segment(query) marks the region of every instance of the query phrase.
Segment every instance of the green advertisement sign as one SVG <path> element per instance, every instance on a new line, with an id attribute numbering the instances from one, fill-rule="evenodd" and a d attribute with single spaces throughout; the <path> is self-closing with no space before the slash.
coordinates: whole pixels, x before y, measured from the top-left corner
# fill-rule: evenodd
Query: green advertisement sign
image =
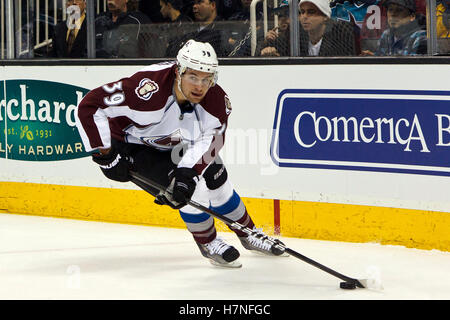
<path id="1" fill-rule="evenodd" d="M 57 82 L 23 79 L 25 80 L 10 80 L 0 81 L 0 157 L 14 160 L 37 161 L 53 161 L 73 159 L 91 155 L 85 151 L 75 123 L 75 113 L 77 105 L 89 90 L 79 87 Z"/>

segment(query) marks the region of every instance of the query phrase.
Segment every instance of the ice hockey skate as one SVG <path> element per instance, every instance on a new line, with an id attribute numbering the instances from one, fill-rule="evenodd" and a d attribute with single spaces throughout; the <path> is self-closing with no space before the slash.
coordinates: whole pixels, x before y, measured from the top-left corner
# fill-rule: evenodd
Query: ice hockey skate
<path id="1" fill-rule="evenodd" d="M 242 244 L 247 250 L 251 250 L 252 252 L 272 256 L 290 256 L 282 250 L 275 247 L 270 243 L 264 240 L 270 239 L 277 243 L 284 244 L 280 240 L 272 238 L 264 234 L 261 229 L 254 227 L 253 230 L 255 233 L 251 235 L 240 237 L 239 238 Z"/>
<path id="2" fill-rule="evenodd" d="M 216 266 L 230 268 L 238 268 L 243 265 L 237 260 L 240 255 L 237 249 L 227 244 L 220 238 L 217 238 L 212 241 L 206 244 L 197 243 L 202 255 L 209 259 L 210 263 Z"/>

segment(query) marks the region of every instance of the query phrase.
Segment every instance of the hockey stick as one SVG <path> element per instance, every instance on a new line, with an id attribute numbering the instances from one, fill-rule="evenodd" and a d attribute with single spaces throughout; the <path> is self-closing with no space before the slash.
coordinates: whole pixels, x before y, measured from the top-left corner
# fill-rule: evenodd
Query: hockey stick
<path id="1" fill-rule="evenodd" d="M 346 276 L 311 259 L 287 247 L 283 244 L 272 238 L 261 234 L 230 219 L 221 215 L 210 209 L 192 200 L 187 203 L 197 209 L 207 213 L 216 218 L 222 221 L 231 227 L 239 230 L 256 237 L 266 242 L 272 246 L 297 258 L 338 278 L 346 282 L 340 284 L 342 289 L 353 289 L 357 287 L 362 288 L 367 288 L 368 284 L 368 279 L 357 279 Z M 166 188 L 135 172 L 130 172 L 132 179 L 130 180 L 147 192 L 156 197 L 155 192 L 152 188 L 162 192 L 166 190 Z"/>

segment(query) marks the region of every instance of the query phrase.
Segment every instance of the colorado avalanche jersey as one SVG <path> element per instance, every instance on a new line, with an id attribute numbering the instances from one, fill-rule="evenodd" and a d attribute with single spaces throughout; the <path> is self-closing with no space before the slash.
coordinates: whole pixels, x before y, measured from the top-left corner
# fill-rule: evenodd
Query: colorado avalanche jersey
<path id="1" fill-rule="evenodd" d="M 211 87 L 201 102 L 191 106 L 187 109 L 178 105 L 173 90 L 175 78 L 175 62 L 151 65 L 139 71 L 130 77 L 106 84 L 90 91 L 82 100 L 78 106 L 77 115 L 77 127 L 87 152 L 100 148 L 109 148 L 111 144 L 111 138 L 130 143 L 143 144 L 156 149 L 169 151 L 182 142 L 185 146 L 185 151 L 177 167 L 185 167 L 194 168 L 200 175 L 209 163 L 213 161 L 223 144 L 227 120 L 231 110 L 230 102 L 224 90 L 218 85 Z"/>

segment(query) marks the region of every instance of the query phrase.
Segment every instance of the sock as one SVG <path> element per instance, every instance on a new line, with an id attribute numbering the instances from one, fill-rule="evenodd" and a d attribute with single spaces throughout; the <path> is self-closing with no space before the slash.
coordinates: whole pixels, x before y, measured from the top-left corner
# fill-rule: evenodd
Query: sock
<path id="1" fill-rule="evenodd" d="M 245 210 L 245 212 L 243 216 L 239 219 L 235 222 L 237 222 L 242 225 L 251 229 L 253 229 L 255 225 L 251 218 L 247 212 L 247 210 Z M 233 228 L 229 226 L 228 226 L 230 229 L 236 233 L 238 237 L 246 237 L 248 234 L 238 229 Z"/>
<path id="2" fill-rule="evenodd" d="M 204 244 L 208 243 L 212 241 L 216 238 L 217 234 L 216 227 L 215 229 L 214 223 L 211 227 L 204 231 L 195 232 L 191 232 L 191 235 L 192 233 L 194 239 L 197 243 Z"/>

